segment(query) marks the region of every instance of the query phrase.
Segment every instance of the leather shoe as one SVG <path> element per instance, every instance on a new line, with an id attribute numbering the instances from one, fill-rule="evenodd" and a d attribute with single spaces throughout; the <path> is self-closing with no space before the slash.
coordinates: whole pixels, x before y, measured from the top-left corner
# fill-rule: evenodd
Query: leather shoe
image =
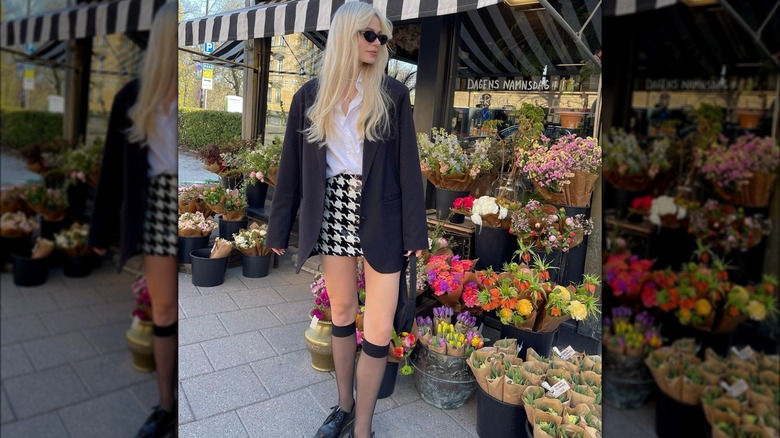
<path id="1" fill-rule="evenodd" d="M 161 438 L 166 436 L 174 431 L 176 424 L 176 416 L 172 413 L 164 410 L 157 406 L 156 406 L 153 411 L 137 434 L 135 438 Z"/>
<path id="2" fill-rule="evenodd" d="M 332 407 L 332 411 L 317 432 L 314 438 L 339 438 L 344 430 L 354 421 L 354 405 L 351 412 L 346 413 L 337 405 Z"/>

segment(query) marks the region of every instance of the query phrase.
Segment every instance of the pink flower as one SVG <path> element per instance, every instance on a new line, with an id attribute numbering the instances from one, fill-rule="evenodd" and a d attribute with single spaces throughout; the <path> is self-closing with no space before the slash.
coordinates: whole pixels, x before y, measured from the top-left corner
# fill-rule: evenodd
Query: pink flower
<path id="1" fill-rule="evenodd" d="M 249 176 L 251 177 L 249 178 L 256 178 L 256 173 L 255 171 L 251 171 Z"/>

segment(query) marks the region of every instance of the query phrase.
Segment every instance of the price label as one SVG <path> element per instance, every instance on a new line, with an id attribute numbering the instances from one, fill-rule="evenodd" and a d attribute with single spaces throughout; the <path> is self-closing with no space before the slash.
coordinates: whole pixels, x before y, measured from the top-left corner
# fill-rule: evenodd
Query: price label
<path id="1" fill-rule="evenodd" d="M 727 392 L 729 396 L 735 398 L 740 396 L 750 388 L 744 379 L 740 379 L 730 386 L 729 390 Z"/>
<path id="2" fill-rule="evenodd" d="M 576 352 L 571 345 L 567 346 L 563 351 L 558 352 L 558 354 L 561 358 L 565 360 L 569 360 Z"/>
<path id="3" fill-rule="evenodd" d="M 316 329 L 316 327 L 319 321 L 319 318 L 315 316 L 313 316 L 311 321 L 310 326 L 312 329 Z"/>
<path id="4" fill-rule="evenodd" d="M 551 387 L 551 395 L 556 398 L 558 397 L 570 389 L 568 382 L 564 380 L 561 380 Z"/>

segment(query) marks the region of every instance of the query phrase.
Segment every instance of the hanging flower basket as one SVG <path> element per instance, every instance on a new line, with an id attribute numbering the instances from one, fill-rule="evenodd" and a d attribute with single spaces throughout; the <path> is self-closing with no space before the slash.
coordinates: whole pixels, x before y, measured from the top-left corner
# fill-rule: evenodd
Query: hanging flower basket
<path id="1" fill-rule="evenodd" d="M 753 207 L 764 207 L 768 205 L 777 175 L 773 173 L 758 171 L 754 171 L 752 177 L 748 179 L 746 184 L 740 184 L 737 191 L 730 191 L 713 183 L 715 190 L 724 201 L 740 206 Z"/>
<path id="2" fill-rule="evenodd" d="M 561 192 L 554 192 L 542 186 L 534 180 L 534 185 L 545 200 L 553 204 L 577 207 L 585 207 L 590 205 L 590 201 L 598 175 L 593 173 L 577 171 L 575 170 L 569 184 L 563 184 Z"/>

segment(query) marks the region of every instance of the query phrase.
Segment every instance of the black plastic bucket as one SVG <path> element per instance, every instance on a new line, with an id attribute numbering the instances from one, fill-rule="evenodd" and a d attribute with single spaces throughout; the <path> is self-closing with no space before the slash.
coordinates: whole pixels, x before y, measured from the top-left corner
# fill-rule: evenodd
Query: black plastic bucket
<path id="1" fill-rule="evenodd" d="M 437 188 L 436 187 L 435 192 L 436 217 L 440 220 L 447 220 L 450 215 L 453 203 L 456 198 L 465 197 L 469 195 L 469 191 L 456 191 Z"/>
<path id="2" fill-rule="evenodd" d="M 265 277 L 269 274 L 270 262 L 272 254 L 261 256 L 249 256 L 244 254 L 242 257 L 242 276 L 249 278 L 261 278 Z"/>
<path id="3" fill-rule="evenodd" d="M 31 258 L 29 249 L 26 251 L 12 254 L 13 264 L 13 274 L 14 284 L 18 286 L 37 286 L 46 283 L 49 264 L 48 258 L 36 259 Z"/>
<path id="4" fill-rule="evenodd" d="M 526 350 L 532 347 L 540 356 L 549 357 L 552 350 L 552 346 L 557 330 L 550 332 L 546 332 L 540 333 L 526 330 L 522 330 L 510 325 L 501 325 L 501 338 L 512 338 L 517 339 L 517 345 L 521 347 L 518 356 L 524 360 L 526 359 Z"/>
<path id="5" fill-rule="evenodd" d="M 481 270 L 492 266 L 494 271 L 499 272 L 503 271 L 503 264 L 511 261 L 513 253 L 517 250 L 517 238 L 502 227 L 478 226 L 475 232 L 475 255 L 478 260 L 475 267 L 476 270 Z"/>
<path id="6" fill-rule="evenodd" d="M 225 272 L 227 267 L 228 257 L 214 258 L 209 257 L 211 249 L 209 248 L 195 249 L 190 253 L 192 266 L 192 284 L 196 286 L 205 287 L 211 287 L 220 285 L 224 282 Z"/>
<path id="7" fill-rule="evenodd" d="M 489 395 L 479 385 L 477 388 L 477 417 L 476 428 L 478 436 L 483 438 L 504 437 L 509 437 L 528 438 L 526 426 L 528 422 L 526 413 L 523 405 L 513 405 L 499 400 Z"/>
<path id="8" fill-rule="evenodd" d="M 63 266 L 63 273 L 66 277 L 77 278 L 85 277 L 91 274 L 92 268 L 95 262 L 91 253 L 87 255 L 73 256 L 65 256 Z"/>
<path id="9" fill-rule="evenodd" d="M 183 264 L 187 264 L 191 263 L 191 259 L 190 254 L 193 250 L 205 248 L 209 246 L 210 235 L 197 237 L 186 237 L 178 236 L 178 263 Z"/>
<path id="10" fill-rule="evenodd" d="M 219 237 L 230 241 L 234 241 L 233 234 L 238 232 L 242 229 L 246 229 L 248 225 L 248 219 L 244 219 L 236 221 L 229 220 L 225 220 L 220 216 L 218 221 L 219 231 Z"/>

